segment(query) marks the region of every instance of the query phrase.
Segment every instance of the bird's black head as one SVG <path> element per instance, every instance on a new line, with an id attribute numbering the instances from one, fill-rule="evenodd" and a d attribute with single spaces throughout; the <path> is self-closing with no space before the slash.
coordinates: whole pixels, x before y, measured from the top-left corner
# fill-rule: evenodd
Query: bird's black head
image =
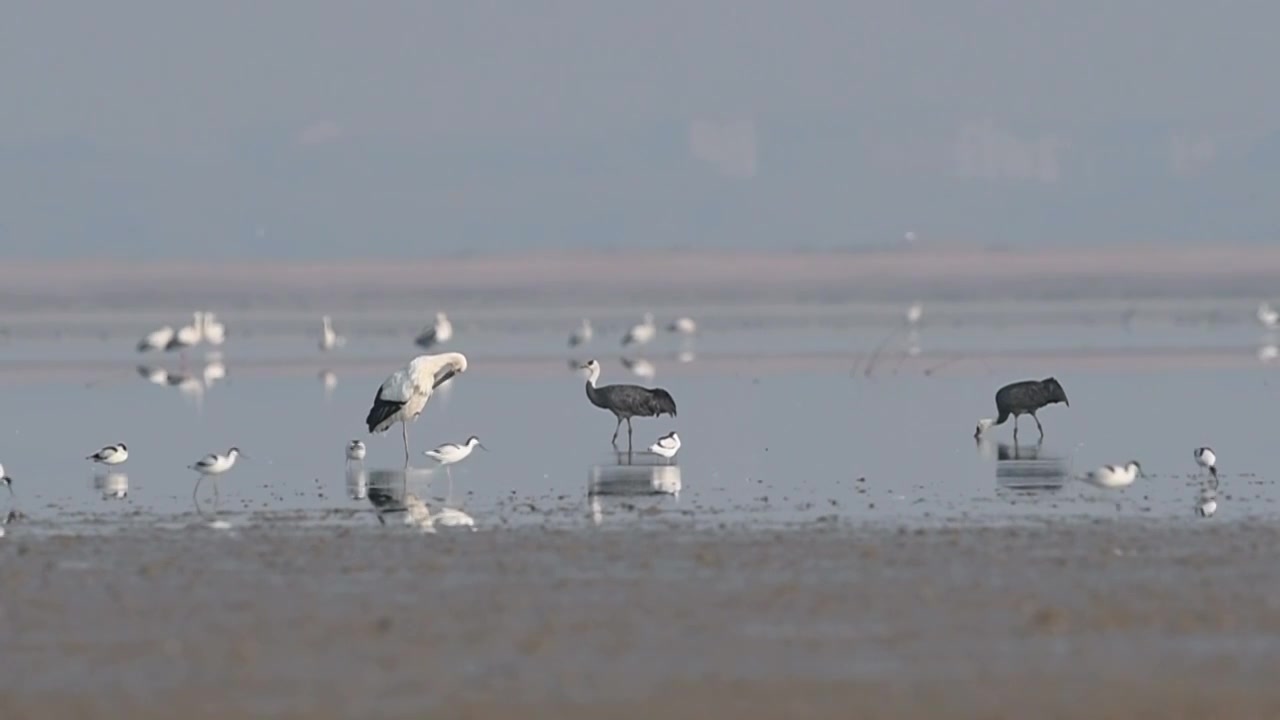
<path id="1" fill-rule="evenodd" d="M 118 446 L 122 451 L 128 451 L 127 446 L 123 443 L 119 443 Z"/>
<path id="2" fill-rule="evenodd" d="M 228 454 L 241 454 L 241 450 L 237 447 L 233 447 L 229 449 Z"/>
<path id="3" fill-rule="evenodd" d="M 1041 381 L 1042 386 L 1049 392 L 1050 403 L 1059 402 L 1065 403 L 1069 408 L 1070 404 L 1064 389 L 1055 378 L 1051 377 Z"/>

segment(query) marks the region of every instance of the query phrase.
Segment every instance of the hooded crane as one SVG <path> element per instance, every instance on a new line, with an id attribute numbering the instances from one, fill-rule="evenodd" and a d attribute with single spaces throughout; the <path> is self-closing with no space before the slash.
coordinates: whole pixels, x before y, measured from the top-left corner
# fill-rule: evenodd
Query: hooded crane
<path id="1" fill-rule="evenodd" d="M 366 418 L 367 429 L 372 433 L 383 433 L 397 422 L 401 422 L 407 464 L 410 458 L 407 439 L 407 423 L 416 419 L 425 407 L 434 390 L 457 374 L 465 372 L 467 368 L 467 359 L 462 353 L 445 353 L 434 355 L 422 355 L 414 358 L 404 367 L 391 374 L 380 387 Z"/>
<path id="2" fill-rule="evenodd" d="M 675 418 L 677 411 L 675 401 L 666 389 L 656 388 L 650 389 L 631 384 L 596 386 L 601 370 L 600 363 L 593 359 L 580 367 L 589 371 L 589 376 L 586 383 L 586 393 L 591 403 L 595 406 L 612 412 L 618 420 L 612 439 L 613 447 L 617 447 L 617 437 L 622 421 L 626 420 L 628 427 L 628 453 L 632 448 L 632 417 L 658 417 L 665 413 Z"/>
<path id="3" fill-rule="evenodd" d="M 1014 418 L 1014 440 L 1017 441 L 1018 417 L 1023 414 L 1028 414 L 1035 420 L 1042 441 L 1044 434 L 1043 429 L 1036 415 L 1037 411 L 1047 405 L 1060 402 L 1070 405 L 1064 390 L 1057 380 L 1051 377 L 1043 380 L 1030 380 L 1013 383 L 999 389 L 995 397 L 999 417 L 994 420 L 981 418 L 978 422 L 974 437 L 979 438 L 990 426 L 1003 424 L 1011 414 Z"/>

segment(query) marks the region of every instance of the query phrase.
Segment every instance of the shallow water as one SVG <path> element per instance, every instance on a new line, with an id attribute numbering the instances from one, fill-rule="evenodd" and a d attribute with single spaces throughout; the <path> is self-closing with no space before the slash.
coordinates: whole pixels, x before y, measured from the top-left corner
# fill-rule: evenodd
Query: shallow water
<path id="1" fill-rule="evenodd" d="M 954 314 L 952 324 L 887 334 L 885 328 L 761 327 L 727 322 L 689 342 L 660 336 L 643 355 L 657 371 L 651 382 L 629 373 L 612 338 L 601 334 L 586 351 L 567 353 L 561 332 L 460 331 L 448 348 L 468 353 L 472 369 L 440 391 L 410 430 L 413 471 L 405 478 L 399 430 L 368 439 L 361 423 L 381 379 L 417 352 L 402 336 L 375 336 L 325 356 L 307 338 L 248 332 L 230 339 L 216 364 L 194 352 L 183 383 L 152 385 L 137 368 L 140 359 L 177 377 L 179 358 L 135 355 L 131 339 L 16 337 L 5 341 L 0 374 L 9 426 L 0 444 L 0 457 L 14 480 L 21 519 L 8 534 L 97 531 L 158 524 L 178 528 L 205 522 L 215 509 L 208 484 L 193 499 L 194 473 L 184 468 L 205 453 L 237 445 L 250 456 L 218 482 L 217 518 L 234 526 L 287 524 L 377 525 L 367 486 L 385 484 L 472 515 L 479 530 L 527 524 L 569 528 L 653 526 L 786 526 L 811 523 L 966 524 L 1026 523 L 1052 519 L 1138 516 L 1194 520 L 1201 483 L 1190 453 L 1201 444 L 1216 448 L 1224 474 L 1215 521 L 1275 516 L 1279 494 L 1270 476 L 1273 367 L 1256 356 L 1270 338 L 1247 324 L 1025 322 L 1009 327 L 972 326 Z M 639 382 L 667 387 L 680 405 L 679 418 L 637 419 L 631 461 L 610 451 L 613 418 L 588 404 L 581 375 L 569 366 L 597 354 L 605 366 L 601 382 Z M 1041 411 L 1047 439 L 1037 448 L 1034 422 L 1024 418 L 1016 451 L 1009 426 L 994 429 L 981 443 L 972 438 L 975 421 L 994 414 L 993 391 L 1008 381 L 1051 375 L 1061 379 L 1073 403 Z M 1102 490 L 1071 479 L 1089 468 L 1138 459 L 1149 477 L 1124 490 Z M 475 434 L 489 447 L 453 468 L 453 487 L 420 451 Z M 658 465 L 642 448 L 674 428 L 685 444 L 673 466 Z M 110 472 L 81 459 L 101 445 L 127 442 L 131 460 Z M 345 467 L 343 445 L 357 436 L 369 442 L 365 480 Z"/>

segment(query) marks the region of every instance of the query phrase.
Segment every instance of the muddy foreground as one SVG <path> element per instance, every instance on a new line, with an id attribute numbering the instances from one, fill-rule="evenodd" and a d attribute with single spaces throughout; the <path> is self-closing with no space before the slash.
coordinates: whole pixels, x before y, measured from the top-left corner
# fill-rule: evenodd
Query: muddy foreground
<path id="1" fill-rule="evenodd" d="M 538 529 L 440 536 L 382 530 L 141 531 L 105 537 L 24 538 L 14 527 L 0 543 L 0 717 L 307 717 L 788 718 L 805 717 L 1171 718 L 1280 717 L 1280 563 L 1275 562 L 1280 531 L 1264 524 L 1189 521 L 1154 524 L 1111 522 L 1024 528 L 904 531 L 885 529 L 552 532 Z"/>

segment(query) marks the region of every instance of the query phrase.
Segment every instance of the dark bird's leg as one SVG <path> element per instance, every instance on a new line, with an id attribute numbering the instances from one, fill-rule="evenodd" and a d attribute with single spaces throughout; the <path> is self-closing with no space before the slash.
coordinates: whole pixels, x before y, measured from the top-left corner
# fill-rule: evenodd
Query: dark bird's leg
<path id="1" fill-rule="evenodd" d="M 1031 415 L 1035 421 L 1040 435 L 1040 439 L 1043 440 L 1044 434 L 1042 426 L 1038 418 L 1034 412 L 1031 413 Z"/>
<path id="2" fill-rule="evenodd" d="M 622 417 L 618 415 L 617 419 L 617 423 L 615 427 L 615 431 L 612 438 L 611 442 L 614 448 L 617 449 L 617 438 L 620 428 L 622 421 Z"/>
<path id="3" fill-rule="evenodd" d="M 1019 416 L 1014 414 L 1014 428 L 1013 437 L 1015 446 L 1017 445 L 1018 433 L 1018 420 Z"/>
<path id="4" fill-rule="evenodd" d="M 632 428 L 631 417 L 627 417 L 628 431 L 628 454 L 632 453 Z"/>

